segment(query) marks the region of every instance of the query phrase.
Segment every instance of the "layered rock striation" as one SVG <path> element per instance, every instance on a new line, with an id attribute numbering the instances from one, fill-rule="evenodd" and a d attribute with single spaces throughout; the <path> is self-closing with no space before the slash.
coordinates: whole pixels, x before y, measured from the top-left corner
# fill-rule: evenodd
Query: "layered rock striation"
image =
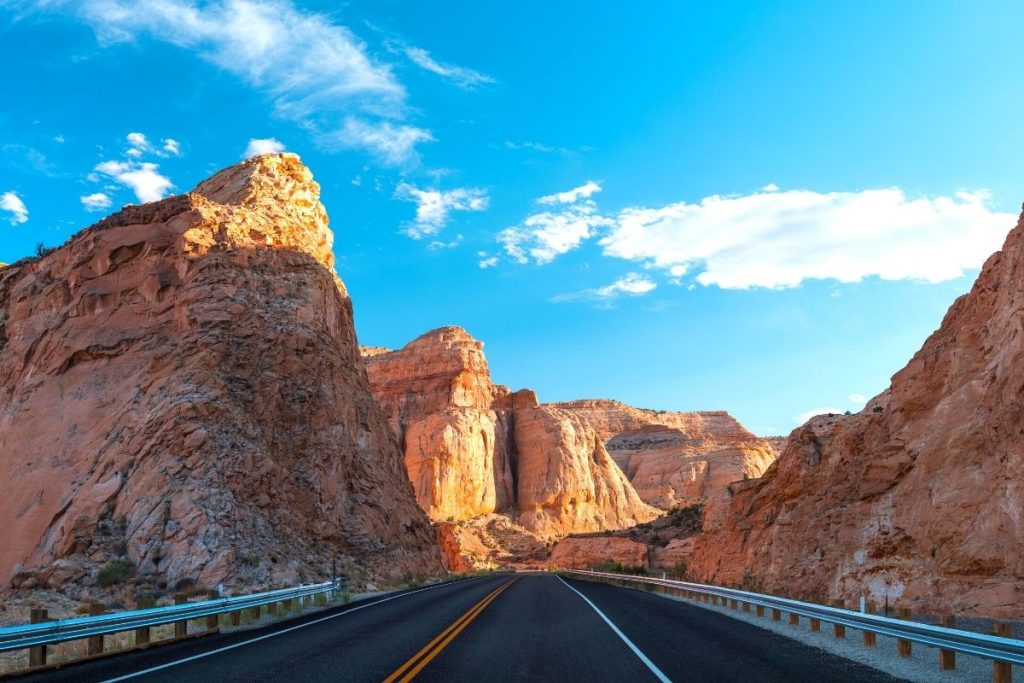
<path id="1" fill-rule="evenodd" d="M 447 327 L 429 332 L 396 351 L 369 350 L 363 353 L 370 383 L 404 449 L 407 469 L 421 507 L 437 522 L 457 522 L 496 512 L 508 513 L 528 531 L 550 536 L 607 528 L 621 528 L 656 517 L 657 511 L 643 503 L 590 426 L 571 413 L 539 404 L 531 391 L 511 393 L 503 386 L 493 384 L 481 344 L 461 328 Z"/>
<path id="2" fill-rule="evenodd" d="M 216 174 L 189 193 L 141 206 L 130 206 L 82 232 L 50 254 L 0 269 L 0 500 L 0 579 L 9 585 L 86 583 L 101 564 L 116 559 L 130 561 L 140 573 L 170 583 L 186 579 L 208 584 L 240 582 L 248 586 L 324 578 L 336 554 L 341 568 L 358 564 L 378 573 L 441 568 L 433 532 L 411 491 L 399 448 L 369 387 L 354 334 L 351 303 L 333 268 L 332 237 L 317 185 L 296 156 L 262 156 Z"/>
<path id="3" fill-rule="evenodd" d="M 854 416 L 818 416 L 792 433 L 783 454 L 761 479 L 739 486 L 723 525 L 699 539 L 690 564 L 701 579 L 731 583 L 753 582 L 766 590 L 798 596 L 887 599 L 920 611 L 1024 617 L 1024 395 L 1024 224 L 1020 223 L 1009 234 L 1002 250 L 988 259 L 970 292 L 953 303 L 942 323 L 903 369 L 893 376 L 890 387 Z"/>

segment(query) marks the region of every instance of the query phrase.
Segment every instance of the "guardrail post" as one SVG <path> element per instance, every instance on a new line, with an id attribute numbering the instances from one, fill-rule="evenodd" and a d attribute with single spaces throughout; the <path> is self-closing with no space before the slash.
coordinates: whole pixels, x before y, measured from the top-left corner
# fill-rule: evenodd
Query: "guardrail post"
<path id="1" fill-rule="evenodd" d="M 749 613 L 750 611 L 750 603 L 748 602 L 743 602 L 742 605 L 742 611 Z"/>
<path id="2" fill-rule="evenodd" d="M 276 616 L 277 612 L 277 602 L 272 602 L 267 604 L 267 614 L 271 616 Z"/>
<path id="3" fill-rule="evenodd" d="M 872 647 L 876 646 L 876 635 L 873 631 L 864 630 L 862 633 L 862 639 L 864 647 Z M 864 605 L 864 612 L 867 614 L 872 614 L 873 612 L 870 604 L 866 603 Z"/>
<path id="4" fill-rule="evenodd" d="M 206 619 L 206 630 L 214 630 L 218 628 L 219 624 L 219 613 L 214 615 L 208 615 Z"/>
<path id="5" fill-rule="evenodd" d="M 996 660 L 993 664 L 993 679 L 994 683 L 1012 683 L 1012 668 L 1009 662 Z M 1006 623 L 996 623 L 993 628 L 993 634 L 997 636 L 1006 637 L 1011 637 L 1011 631 L 1010 624 Z"/>
<path id="6" fill-rule="evenodd" d="M 188 621 L 186 620 L 174 622 L 174 637 L 177 638 L 183 637 L 187 635 L 187 629 Z M 184 596 L 176 596 L 174 600 L 175 605 L 187 603 L 187 598 Z"/>
<path id="7" fill-rule="evenodd" d="M 731 599 L 730 602 L 730 608 L 734 610 L 738 609 L 738 601 L 735 599 Z"/>
<path id="8" fill-rule="evenodd" d="M 940 670 L 954 670 L 956 667 L 956 652 L 951 650 L 939 649 L 939 662 Z M 955 615 L 948 615 L 942 617 L 940 621 L 941 625 L 950 628 L 955 628 Z"/>
<path id="9" fill-rule="evenodd" d="M 47 645 L 39 645 L 29 648 L 29 664 L 30 668 L 45 666 L 47 658 Z M 34 624 L 50 621 L 47 609 L 30 609 L 30 622 Z"/>
<path id="10" fill-rule="evenodd" d="M 772 621 L 780 621 L 781 619 L 781 611 L 778 609 L 773 608 L 771 617 Z"/>
<path id="11" fill-rule="evenodd" d="M 764 606 L 762 605 L 757 605 L 756 608 L 756 616 L 759 617 L 764 617 Z"/>
<path id="12" fill-rule="evenodd" d="M 147 645 L 150 643 L 151 631 L 149 627 L 143 627 L 135 630 L 134 643 L 136 646 Z M 136 609 L 148 609 L 154 607 L 155 601 L 150 598 L 142 598 L 136 601 Z"/>
<path id="13" fill-rule="evenodd" d="M 794 625 L 799 625 L 799 615 L 795 613 L 789 613 L 789 624 Z"/>
<path id="14" fill-rule="evenodd" d="M 835 623 L 833 627 L 834 638 L 841 639 L 845 639 L 846 635 L 846 629 L 845 625 Z M 833 600 L 832 606 L 838 608 L 845 608 L 845 601 L 841 599 Z"/>
<path id="15" fill-rule="evenodd" d="M 95 655 L 102 654 L 104 649 L 104 635 L 92 636 L 87 639 L 87 655 Z M 103 605 L 96 603 L 90 603 L 88 612 L 90 616 L 96 616 L 104 614 Z"/>
<path id="16" fill-rule="evenodd" d="M 905 658 L 912 656 L 912 642 L 908 640 L 898 639 L 897 642 L 897 648 L 899 656 Z M 911 620 L 911 610 L 908 608 L 902 607 L 897 609 L 897 618 L 904 620 Z"/>

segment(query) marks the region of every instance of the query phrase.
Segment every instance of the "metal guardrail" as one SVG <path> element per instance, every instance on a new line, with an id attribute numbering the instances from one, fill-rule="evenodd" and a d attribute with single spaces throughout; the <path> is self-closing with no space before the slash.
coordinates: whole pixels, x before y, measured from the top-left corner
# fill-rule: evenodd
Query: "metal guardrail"
<path id="1" fill-rule="evenodd" d="M 102 615 L 81 617 L 5 628 L 0 629 L 0 652 L 58 643 L 213 616 L 304 597 L 344 590 L 348 584 L 342 578 L 336 581 L 247 595 Z"/>
<path id="2" fill-rule="evenodd" d="M 648 577 L 581 570 L 562 570 L 563 573 L 641 583 L 744 602 L 847 627 L 992 660 L 1024 665 L 1024 641 L 1015 639 L 908 621 L 751 592 L 708 585 Z"/>

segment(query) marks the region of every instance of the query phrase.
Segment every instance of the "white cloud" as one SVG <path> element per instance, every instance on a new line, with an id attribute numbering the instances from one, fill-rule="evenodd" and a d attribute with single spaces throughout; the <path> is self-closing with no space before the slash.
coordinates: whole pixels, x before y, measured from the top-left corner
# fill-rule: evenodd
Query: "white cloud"
<path id="1" fill-rule="evenodd" d="M 480 251 L 476 254 L 479 258 L 478 264 L 480 269 L 484 269 L 496 267 L 499 261 L 499 257 L 495 256 L 490 256 L 486 251 Z"/>
<path id="2" fill-rule="evenodd" d="M 102 192 L 98 192 L 87 195 L 81 196 L 80 200 L 84 208 L 88 211 L 99 211 L 107 209 L 112 205 L 112 201 L 108 195 Z"/>
<path id="3" fill-rule="evenodd" d="M 132 148 L 138 149 L 143 151 L 147 151 L 151 148 L 148 139 L 143 133 L 137 132 L 130 132 L 126 137 Z"/>
<path id="4" fill-rule="evenodd" d="M 611 220 L 599 214 L 596 205 L 589 197 L 602 189 L 595 182 L 589 182 L 584 185 L 568 191 L 542 197 L 536 201 L 541 204 L 549 205 L 566 204 L 554 209 L 533 214 L 524 219 L 519 225 L 508 228 L 499 233 L 498 240 L 502 243 L 507 254 L 518 263 L 525 264 L 532 258 L 538 265 L 549 263 L 560 255 L 576 249 L 583 241 L 593 236 L 595 229 L 601 227 L 609 227 L 613 224 Z"/>
<path id="5" fill-rule="evenodd" d="M 590 300 L 605 301 L 616 298 L 621 295 L 638 296 L 648 293 L 656 288 L 656 283 L 648 277 L 635 273 L 631 273 L 608 285 L 597 288 L 587 289 L 577 292 L 559 295 L 551 298 L 552 302 L 558 303 L 577 300 Z"/>
<path id="6" fill-rule="evenodd" d="M 589 181 L 583 185 L 567 191 L 541 197 L 537 201 L 539 204 L 546 205 L 567 204 L 576 202 L 581 198 L 589 198 L 594 194 L 601 191 L 602 187 L 597 183 L 593 181 Z"/>
<path id="7" fill-rule="evenodd" d="M 468 68 L 439 62 L 432 58 L 427 50 L 415 47 L 405 47 L 404 51 L 411 61 L 426 70 L 441 76 L 451 81 L 456 85 L 465 89 L 472 89 L 483 84 L 491 84 L 497 82 L 492 77 Z"/>
<path id="8" fill-rule="evenodd" d="M 0 195 L 0 210 L 5 211 L 9 213 L 8 220 L 13 225 L 24 223 L 28 221 L 29 212 L 22 199 L 14 191 L 7 191 Z"/>
<path id="9" fill-rule="evenodd" d="M 479 188 L 457 188 L 449 191 L 431 190 L 422 190 L 406 183 L 401 183 L 396 189 L 394 196 L 398 199 L 417 203 L 416 218 L 405 230 L 406 234 L 415 239 L 438 233 L 448 222 L 450 211 L 483 211 L 488 208 L 489 200 L 486 190 Z"/>
<path id="10" fill-rule="evenodd" d="M 358 148 L 367 149 L 383 162 L 394 165 L 398 165 L 410 162 L 416 159 L 415 146 L 422 142 L 429 142 L 435 140 L 430 132 L 420 128 L 386 121 L 378 122 L 370 122 L 354 117 L 347 118 L 340 128 L 320 137 L 320 143 L 326 147 L 343 149 Z"/>
<path id="11" fill-rule="evenodd" d="M 265 154 L 274 154 L 283 152 L 285 149 L 285 145 L 275 138 L 257 139 L 249 139 L 249 141 L 243 155 L 246 159 Z"/>
<path id="12" fill-rule="evenodd" d="M 53 137 L 53 140 L 58 143 L 64 143 L 66 138 L 62 135 L 57 135 Z"/>
<path id="13" fill-rule="evenodd" d="M 163 144 L 162 149 L 165 155 L 177 156 L 181 156 L 180 146 L 180 142 L 172 138 L 169 138 L 162 140 Z"/>
<path id="14" fill-rule="evenodd" d="M 460 245 L 465 237 L 461 234 L 458 234 L 454 240 L 447 242 L 440 240 L 433 240 L 427 244 L 427 248 L 432 251 L 446 249 L 454 248 Z"/>
<path id="15" fill-rule="evenodd" d="M 174 187 L 170 179 L 160 174 L 158 165 L 153 163 L 144 163 L 131 160 L 127 161 L 108 161 L 102 162 L 95 167 L 95 171 L 110 177 L 133 190 L 141 203 L 156 201 L 167 195 L 169 190 Z"/>
<path id="16" fill-rule="evenodd" d="M 849 395 L 850 402 L 855 404 L 862 405 L 867 404 L 868 398 L 862 394 L 858 393 L 854 393 Z"/>
<path id="17" fill-rule="evenodd" d="M 695 270 L 697 283 L 729 289 L 793 287 L 808 279 L 833 279 L 850 284 L 874 275 L 887 280 L 914 279 L 933 283 L 960 277 L 965 269 L 978 267 L 1000 245 L 1008 229 L 1017 221 L 1015 215 L 989 210 L 987 192 L 959 192 L 951 197 L 909 199 L 899 188 L 853 192 L 784 191 L 729 197 L 711 196 L 695 204 L 681 202 L 654 209 L 637 207 L 619 213 L 614 227 L 600 242 L 606 255 L 640 262 L 646 267 L 666 270 L 676 278 Z"/>
<path id="18" fill-rule="evenodd" d="M 827 407 L 810 410 L 793 417 L 795 424 L 802 425 L 812 418 L 819 415 L 834 414 L 842 414 L 845 412 L 839 408 L 831 407 Z"/>
<path id="19" fill-rule="evenodd" d="M 776 192 L 780 189 L 778 185 L 774 183 L 770 183 L 761 189 L 764 192 Z"/>
<path id="20" fill-rule="evenodd" d="M 202 3 L 186 0 L 36 0 L 37 9 L 61 8 L 74 13 L 92 26 L 102 44 L 131 42 L 145 35 L 191 51 L 271 97 L 276 115 L 297 122 L 311 132 L 318 141 L 328 147 L 346 140 L 354 146 L 367 139 L 370 152 L 385 152 L 384 160 L 393 163 L 413 159 L 415 143 L 432 139 L 427 131 L 390 123 L 407 117 L 406 92 L 388 65 L 371 60 L 364 42 L 329 16 L 300 9 L 290 0 L 212 0 Z M 392 143 L 381 139 L 398 136 Z"/>

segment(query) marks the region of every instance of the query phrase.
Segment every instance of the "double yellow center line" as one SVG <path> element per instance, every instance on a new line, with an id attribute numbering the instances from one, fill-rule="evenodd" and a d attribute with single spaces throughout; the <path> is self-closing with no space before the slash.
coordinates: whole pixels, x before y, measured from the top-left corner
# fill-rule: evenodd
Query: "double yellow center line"
<path id="1" fill-rule="evenodd" d="M 406 683 L 412 679 L 440 653 L 449 644 L 492 602 L 520 577 L 516 577 L 500 586 L 485 597 L 450 625 L 446 629 L 384 680 L 384 683 Z"/>

